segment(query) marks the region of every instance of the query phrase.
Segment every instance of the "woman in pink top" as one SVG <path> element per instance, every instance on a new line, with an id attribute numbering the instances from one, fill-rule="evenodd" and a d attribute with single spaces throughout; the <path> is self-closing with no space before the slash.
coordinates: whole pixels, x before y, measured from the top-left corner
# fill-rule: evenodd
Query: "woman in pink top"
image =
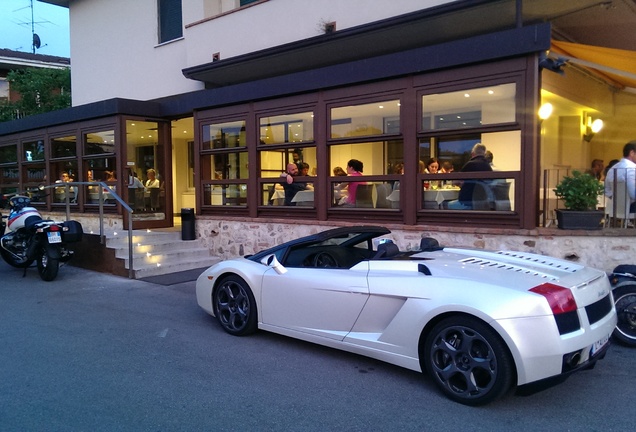
<path id="1" fill-rule="evenodd" d="M 362 176 L 363 168 L 363 164 L 360 160 L 352 159 L 347 163 L 347 174 L 350 176 Z M 346 204 L 351 205 L 356 205 L 356 196 L 357 188 L 359 184 L 363 184 L 365 182 L 357 182 L 348 182 L 348 188 L 347 186 L 348 193 L 346 201 Z"/>

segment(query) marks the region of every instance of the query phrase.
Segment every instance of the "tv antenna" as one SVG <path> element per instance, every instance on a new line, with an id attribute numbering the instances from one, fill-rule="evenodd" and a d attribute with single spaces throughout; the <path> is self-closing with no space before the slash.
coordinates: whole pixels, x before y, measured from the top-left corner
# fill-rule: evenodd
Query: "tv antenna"
<path id="1" fill-rule="evenodd" d="M 22 8 L 15 10 L 14 12 L 24 9 L 28 7 L 31 11 L 31 17 L 30 21 L 26 21 L 18 22 L 19 25 L 24 26 L 30 26 L 32 34 L 32 44 L 31 42 L 32 49 L 32 53 L 36 54 L 34 53 L 37 51 L 35 50 L 47 45 L 42 45 L 39 35 L 35 33 L 35 24 L 44 24 L 52 22 L 47 20 L 39 21 L 35 21 L 34 17 L 34 13 L 33 0 L 30 0 L 30 6 L 26 6 Z"/>

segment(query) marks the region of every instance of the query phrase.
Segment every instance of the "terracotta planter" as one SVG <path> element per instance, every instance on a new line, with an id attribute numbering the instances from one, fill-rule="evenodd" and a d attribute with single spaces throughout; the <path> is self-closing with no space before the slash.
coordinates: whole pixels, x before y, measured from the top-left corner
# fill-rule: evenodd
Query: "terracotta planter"
<path id="1" fill-rule="evenodd" d="M 556 214 L 559 229 L 578 230 L 600 230 L 602 227 L 601 223 L 603 219 L 604 212 L 600 210 L 595 210 L 581 211 L 557 209 Z"/>

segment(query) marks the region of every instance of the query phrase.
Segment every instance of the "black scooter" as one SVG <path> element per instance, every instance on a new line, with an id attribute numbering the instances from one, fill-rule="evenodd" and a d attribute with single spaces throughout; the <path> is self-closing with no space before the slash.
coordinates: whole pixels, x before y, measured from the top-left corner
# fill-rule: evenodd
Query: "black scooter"
<path id="1" fill-rule="evenodd" d="M 613 291 L 614 300 L 617 313 L 618 323 L 613 333 L 613 337 L 620 342 L 626 345 L 636 347 L 636 265 L 618 265 L 609 276 Z"/>

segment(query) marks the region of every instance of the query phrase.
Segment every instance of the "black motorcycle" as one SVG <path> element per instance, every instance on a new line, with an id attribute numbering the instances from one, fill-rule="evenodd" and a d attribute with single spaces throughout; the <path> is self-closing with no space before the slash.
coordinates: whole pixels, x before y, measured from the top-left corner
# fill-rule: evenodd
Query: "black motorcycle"
<path id="1" fill-rule="evenodd" d="M 613 295 L 617 314 L 618 322 L 616 327 L 613 333 L 613 337 L 623 344 L 636 347 L 636 265 L 618 265 L 609 276 L 613 291 Z"/>
<path id="2" fill-rule="evenodd" d="M 45 281 L 53 281 L 57 276 L 60 263 L 66 262 L 72 258 L 73 252 L 67 248 L 68 243 L 81 241 L 83 233 L 81 224 L 76 221 L 57 222 L 50 220 L 44 220 L 37 209 L 31 206 L 31 198 L 26 195 L 15 195 L 10 198 L 0 197 L 0 208 L 4 208 L 8 203 L 10 211 L 8 216 L 1 215 L 0 232 L 0 255 L 11 266 L 24 269 L 26 276 L 26 269 L 36 262 L 40 277 Z M 8 227 L 8 233 L 4 233 Z"/>

